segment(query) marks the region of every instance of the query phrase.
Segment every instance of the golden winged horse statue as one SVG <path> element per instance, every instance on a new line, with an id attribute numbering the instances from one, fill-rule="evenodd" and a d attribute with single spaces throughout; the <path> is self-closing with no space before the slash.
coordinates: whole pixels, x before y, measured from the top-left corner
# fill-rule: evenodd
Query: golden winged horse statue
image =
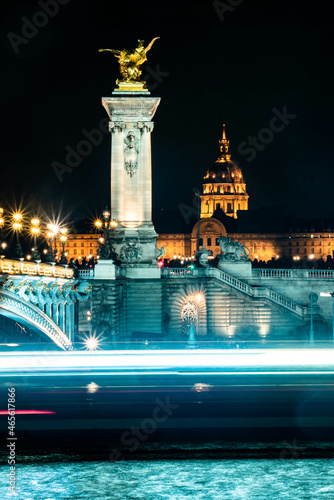
<path id="1" fill-rule="evenodd" d="M 99 52 L 108 51 L 112 52 L 119 62 L 120 66 L 120 72 L 123 79 L 115 81 L 117 84 L 124 83 L 139 82 L 143 83 L 140 79 L 142 72 L 139 67 L 147 60 L 147 53 L 151 48 L 156 40 L 157 40 L 161 37 L 155 37 L 145 48 L 144 44 L 144 40 L 138 40 L 139 43 L 137 47 L 132 51 L 125 49 L 121 50 L 111 49 L 99 49 Z"/>

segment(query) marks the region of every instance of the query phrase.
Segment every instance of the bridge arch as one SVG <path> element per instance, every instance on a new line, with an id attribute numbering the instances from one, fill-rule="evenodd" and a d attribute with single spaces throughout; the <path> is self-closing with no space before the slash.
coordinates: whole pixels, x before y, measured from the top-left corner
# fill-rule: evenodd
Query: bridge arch
<path id="1" fill-rule="evenodd" d="M 8 290 L 0 289 L 0 314 L 8 317 L 21 323 L 43 335 L 49 338 L 57 345 L 64 350 L 72 350 L 73 348 L 72 343 L 66 335 L 56 324 L 53 320 L 38 307 Z"/>

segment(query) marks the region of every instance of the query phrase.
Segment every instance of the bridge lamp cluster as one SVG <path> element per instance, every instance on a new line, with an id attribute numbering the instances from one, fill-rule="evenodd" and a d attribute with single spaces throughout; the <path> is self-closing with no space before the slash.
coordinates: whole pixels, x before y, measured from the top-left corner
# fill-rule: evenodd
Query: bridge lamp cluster
<path id="1" fill-rule="evenodd" d="M 48 225 L 47 223 L 47 228 L 49 231 L 49 233 L 53 233 L 54 237 L 55 236 L 59 233 L 60 229 L 58 225 L 53 223 L 49 223 Z"/>

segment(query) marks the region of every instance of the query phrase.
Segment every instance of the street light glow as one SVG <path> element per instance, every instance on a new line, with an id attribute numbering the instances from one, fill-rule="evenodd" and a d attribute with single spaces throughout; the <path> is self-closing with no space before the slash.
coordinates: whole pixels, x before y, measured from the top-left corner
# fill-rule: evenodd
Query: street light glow
<path id="1" fill-rule="evenodd" d="M 22 218 L 22 214 L 17 212 L 13 214 L 13 217 L 14 221 L 19 222 Z"/>

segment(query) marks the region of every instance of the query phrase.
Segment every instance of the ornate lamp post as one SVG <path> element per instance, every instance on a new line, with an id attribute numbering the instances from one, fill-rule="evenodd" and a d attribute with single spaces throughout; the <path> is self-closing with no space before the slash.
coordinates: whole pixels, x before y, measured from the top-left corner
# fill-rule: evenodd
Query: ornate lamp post
<path id="1" fill-rule="evenodd" d="M 38 218 L 33 218 L 31 221 L 31 233 L 33 237 L 34 246 L 33 250 L 32 259 L 36 261 L 40 261 L 41 257 L 38 251 L 37 241 L 37 237 L 40 233 L 40 222 Z"/>
<path id="2" fill-rule="evenodd" d="M 110 215 L 111 215 L 109 210 L 107 206 L 106 207 L 104 211 L 103 210 L 104 225 L 105 229 L 108 229 L 109 224 L 108 224 L 110 219 Z"/>
<path id="3" fill-rule="evenodd" d="M 62 246 L 62 253 L 60 261 L 60 264 L 62 264 L 66 265 L 67 264 L 67 260 L 65 250 L 65 246 L 68 238 L 67 235 L 68 229 L 66 228 L 61 228 L 60 231 L 61 234 L 60 239 Z"/>
<path id="4" fill-rule="evenodd" d="M 51 263 L 55 262 L 54 261 L 53 247 L 53 243 L 54 233 L 51 231 L 49 231 L 46 236 L 49 242 L 48 244 L 48 248 L 46 256 L 46 262 Z"/>
<path id="5" fill-rule="evenodd" d="M 197 233 L 197 243 L 196 247 L 197 249 L 196 256 L 200 249 L 200 219 L 201 203 L 200 192 L 197 188 L 195 191 L 194 189 L 194 194 L 196 195 L 198 199 L 197 208 L 198 209 L 197 212 L 198 219 L 197 224 L 198 222 Z"/>
<path id="6" fill-rule="evenodd" d="M 58 225 L 53 223 L 49 223 L 47 226 L 47 227 L 49 231 L 48 235 L 51 233 L 52 233 L 52 237 L 48 236 L 50 242 L 51 248 L 51 250 L 49 248 L 49 252 L 51 251 L 52 255 L 52 262 L 53 262 L 55 262 L 57 254 L 57 244 L 56 239 L 57 241 L 57 236 L 60 230 Z M 52 244 L 53 238 L 55 242 L 54 249 L 53 251 L 52 247 Z M 51 261 L 48 260 L 48 262 L 51 262 Z"/>
<path id="7" fill-rule="evenodd" d="M 7 246 L 7 244 L 4 239 L 4 235 L 3 230 L 5 224 L 5 220 L 3 216 L 4 209 L 0 208 L 0 232 L 1 248 L 3 253 Z"/>
<path id="8" fill-rule="evenodd" d="M 3 256 L 4 258 L 5 256 L 5 250 L 7 247 L 7 243 L 3 241 L 1 244 L 1 248 Z"/>
<path id="9" fill-rule="evenodd" d="M 21 224 L 22 218 L 22 214 L 18 213 L 14 213 L 12 217 L 13 217 L 13 222 L 12 227 L 16 235 L 16 244 L 14 253 L 14 257 L 19 259 L 23 259 L 23 254 L 19 238 L 19 233 L 22 228 L 22 222 Z"/>

